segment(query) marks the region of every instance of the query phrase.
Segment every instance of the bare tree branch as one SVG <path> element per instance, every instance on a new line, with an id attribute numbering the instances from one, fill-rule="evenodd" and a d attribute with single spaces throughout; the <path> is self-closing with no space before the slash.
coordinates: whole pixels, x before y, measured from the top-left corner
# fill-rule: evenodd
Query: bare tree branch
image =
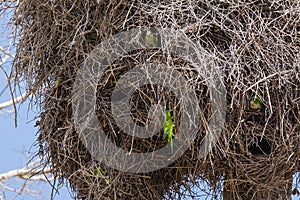
<path id="1" fill-rule="evenodd" d="M 39 160 L 37 160 L 20 169 L 16 169 L 0 174 L 0 182 L 16 177 L 26 180 L 29 180 L 34 181 L 39 180 L 47 182 L 50 180 L 45 176 L 51 174 L 52 171 L 50 167 L 41 167 L 37 169 L 36 165 L 38 164 Z"/>
<path id="2" fill-rule="evenodd" d="M 15 103 L 19 103 L 25 101 L 28 96 L 29 96 L 28 93 L 25 92 L 25 93 L 19 96 L 12 100 L 10 100 L 6 102 L 0 103 L 0 110 L 1 110 L 8 107 L 13 105 Z"/>
<path id="3" fill-rule="evenodd" d="M 0 0 L 0 3 L 9 2 L 17 2 L 17 0 Z"/>

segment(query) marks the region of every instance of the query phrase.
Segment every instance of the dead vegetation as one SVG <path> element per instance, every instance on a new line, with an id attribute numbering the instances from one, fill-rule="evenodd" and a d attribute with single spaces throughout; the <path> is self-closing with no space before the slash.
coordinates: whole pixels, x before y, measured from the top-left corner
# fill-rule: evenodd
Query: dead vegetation
<path id="1" fill-rule="evenodd" d="M 46 155 L 45 165 L 49 163 L 54 168 L 56 179 L 56 187 L 63 183 L 64 177 L 68 180 L 77 199 L 170 199 L 199 198 L 200 190 L 205 192 L 211 198 L 222 193 L 222 184 L 225 189 L 224 196 L 233 199 L 289 199 L 292 191 L 291 176 L 299 169 L 300 149 L 300 117 L 299 14 L 300 6 L 298 1 L 269 0 L 245 1 L 237 0 L 212 1 L 208 0 L 186 1 L 125 1 L 87 0 L 83 1 L 45 0 L 24 0 L 19 2 L 15 15 L 15 23 L 19 28 L 17 50 L 14 62 L 14 71 L 19 80 L 27 80 L 28 90 L 35 95 L 37 104 L 41 109 L 38 140 L 40 147 L 39 155 Z M 205 159 L 198 159 L 199 146 L 205 134 L 205 127 L 211 115 L 207 87 L 198 78 L 195 84 L 201 110 L 205 115 L 201 122 L 198 136 L 188 150 L 175 162 L 164 168 L 149 173 L 135 174 L 120 172 L 102 165 L 93 159 L 79 138 L 73 123 L 72 106 L 72 87 L 80 65 L 89 53 L 101 42 L 119 32 L 135 28 L 151 26 L 181 31 L 192 40 L 197 42 L 211 54 L 216 64 L 224 75 L 224 83 L 227 93 L 227 106 L 226 121 L 216 147 Z M 147 152 L 166 145 L 161 132 L 149 139 L 135 139 L 124 134 L 114 121 L 110 113 L 109 98 L 119 78 L 108 73 L 102 78 L 97 95 L 98 113 L 100 124 L 114 143 L 128 149 L 134 139 L 134 152 Z M 131 98 L 133 118 L 142 123 L 146 123 L 150 104 L 154 103 L 159 93 L 174 107 L 179 103 L 170 91 L 160 90 L 156 85 L 142 87 Z M 158 49 L 130 53 L 127 58 L 114 63 L 115 75 L 122 75 L 129 70 L 130 66 L 145 62 L 149 57 L 154 62 L 166 63 L 166 55 Z M 190 80 L 195 80 L 196 74 L 190 73 L 194 69 L 181 58 L 174 56 L 168 64 Z M 250 109 L 250 102 L 256 95 L 262 100 L 262 107 L 257 110 Z M 174 121 L 179 120 L 181 111 L 174 110 Z M 202 184 L 208 182 L 209 188 Z M 299 185 L 293 187 L 299 190 Z"/>

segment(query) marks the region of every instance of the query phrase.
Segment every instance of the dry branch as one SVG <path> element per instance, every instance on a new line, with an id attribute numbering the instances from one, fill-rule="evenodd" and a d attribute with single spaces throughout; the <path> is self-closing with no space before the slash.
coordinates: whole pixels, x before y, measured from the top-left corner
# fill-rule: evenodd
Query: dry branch
<path id="1" fill-rule="evenodd" d="M 46 176 L 52 173 L 53 170 L 49 167 L 42 167 L 37 169 L 36 166 L 37 162 L 32 162 L 34 163 L 30 163 L 26 166 L 22 168 L 18 169 L 16 169 L 0 174 L 0 182 L 2 182 L 12 178 L 17 178 L 17 177 L 22 179 L 34 181 L 39 180 L 47 182 L 53 178 L 47 178 Z"/>
<path id="2" fill-rule="evenodd" d="M 1 103 L 0 104 L 0 110 L 6 108 L 15 104 L 20 103 L 26 100 L 27 97 L 28 99 L 28 95 L 29 94 L 25 93 L 21 95 L 12 100 Z"/>

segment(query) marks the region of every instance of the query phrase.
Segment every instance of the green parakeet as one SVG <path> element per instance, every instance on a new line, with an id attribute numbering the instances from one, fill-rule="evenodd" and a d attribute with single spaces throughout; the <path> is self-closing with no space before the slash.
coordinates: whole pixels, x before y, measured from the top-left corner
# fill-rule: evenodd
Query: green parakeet
<path id="1" fill-rule="evenodd" d="M 173 152 L 173 138 L 172 140 L 173 134 L 173 127 L 175 127 L 175 125 L 173 123 L 171 114 L 169 110 L 166 110 L 165 115 L 165 121 L 163 126 L 164 134 L 164 138 L 167 137 L 167 141 L 170 146 L 171 152 L 172 154 Z"/>
<path id="2" fill-rule="evenodd" d="M 151 47 L 159 47 L 159 36 L 155 33 L 150 30 L 147 30 L 145 33 L 144 39 L 145 43 Z"/>
<path id="3" fill-rule="evenodd" d="M 95 166 L 94 166 L 92 170 L 93 175 L 97 176 L 98 177 L 104 178 L 104 179 L 107 185 L 108 184 L 109 186 L 110 181 L 109 177 L 104 175 L 105 174 L 104 170 L 99 167 Z"/>
<path id="4" fill-rule="evenodd" d="M 257 110 L 262 108 L 262 100 L 258 97 L 254 97 L 250 102 L 250 108 L 254 110 Z"/>
<path id="5" fill-rule="evenodd" d="M 55 88 L 56 88 L 60 85 L 61 79 L 59 77 L 55 82 Z"/>

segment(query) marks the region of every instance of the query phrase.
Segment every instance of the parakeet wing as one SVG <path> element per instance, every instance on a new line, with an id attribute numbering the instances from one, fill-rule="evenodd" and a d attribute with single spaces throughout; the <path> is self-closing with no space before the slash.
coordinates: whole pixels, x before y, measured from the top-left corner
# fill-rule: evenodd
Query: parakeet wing
<path id="1" fill-rule="evenodd" d="M 172 120 L 170 119 L 168 120 L 166 120 L 164 124 L 164 133 L 170 132 L 169 131 L 169 130 L 172 126 Z"/>
<path id="2" fill-rule="evenodd" d="M 166 128 L 166 130 L 164 127 L 164 132 L 163 139 L 165 139 L 168 135 L 170 128 Z"/>
<path id="3" fill-rule="evenodd" d="M 261 104 L 262 103 L 261 99 L 257 98 L 252 101 L 256 104 Z"/>

